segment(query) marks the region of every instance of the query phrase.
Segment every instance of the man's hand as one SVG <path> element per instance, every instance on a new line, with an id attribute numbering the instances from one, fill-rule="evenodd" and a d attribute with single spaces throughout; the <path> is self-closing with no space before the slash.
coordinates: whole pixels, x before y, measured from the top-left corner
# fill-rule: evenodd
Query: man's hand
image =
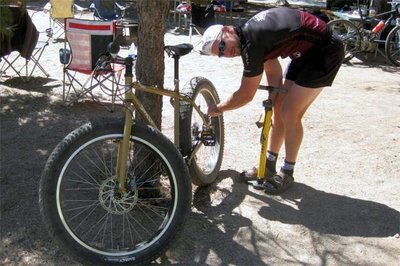
<path id="1" fill-rule="evenodd" d="M 212 117 L 215 117 L 220 115 L 223 113 L 218 109 L 217 105 L 213 105 L 215 104 L 208 106 L 208 109 L 207 114 Z"/>

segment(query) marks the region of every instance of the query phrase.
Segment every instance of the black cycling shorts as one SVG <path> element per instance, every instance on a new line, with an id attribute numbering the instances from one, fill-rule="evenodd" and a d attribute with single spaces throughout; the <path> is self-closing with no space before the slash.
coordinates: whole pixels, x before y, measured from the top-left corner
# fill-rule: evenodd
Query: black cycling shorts
<path id="1" fill-rule="evenodd" d="M 317 47 L 313 47 L 303 56 L 297 59 L 293 59 L 289 64 L 285 72 L 285 79 L 290 80 L 300 86 L 312 88 L 317 88 L 331 86 L 344 58 L 344 47 L 339 37 L 336 33 L 332 33 L 331 39 Z"/>

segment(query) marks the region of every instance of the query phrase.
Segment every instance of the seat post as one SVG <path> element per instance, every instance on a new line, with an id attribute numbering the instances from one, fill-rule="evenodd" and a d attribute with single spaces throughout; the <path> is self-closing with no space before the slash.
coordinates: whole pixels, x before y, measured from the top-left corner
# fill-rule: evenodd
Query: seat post
<path id="1" fill-rule="evenodd" d="M 174 143 L 175 145 L 179 150 L 180 146 L 179 134 L 180 130 L 180 121 L 179 119 L 180 115 L 180 111 L 179 90 L 179 63 L 180 55 L 175 54 L 173 55 L 174 61 L 174 87 L 175 97 L 173 98 L 174 114 L 174 129 L 175 127 L 174 134 Z"/>
<path id="2" fill-rule="evenodd" d="M 175 80 L 179 80 L 179 62 L 180 56 L 175 54 L 173 55 L 174 61 L 174 78 Z"/>

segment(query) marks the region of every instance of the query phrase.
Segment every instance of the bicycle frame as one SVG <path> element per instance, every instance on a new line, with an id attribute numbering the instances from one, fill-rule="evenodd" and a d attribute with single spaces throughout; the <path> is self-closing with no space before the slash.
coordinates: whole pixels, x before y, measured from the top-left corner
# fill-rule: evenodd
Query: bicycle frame
<path id="1" fill-rule="evenodd" d="M 391 10 L 379 13 L 371 16 L 367 15 L 364 16 L 362 13 L 360 3 L 359 5 L 359 1 L 357 1 L 358 9 L 358 11 L 360 15 L 360 20 L 362 24 L 363 28 L 365 28 L 365 23 L 366 23 L 368 19 L 377 19 L 378 17 L 382 17 L 386 15 L 390 14 L 390 17 L 385 20 L 385 27 L 392 24 L 392 21 L 396 20 L 396 19 L 399 15 L 398 10 L 399 4 L 400 6 L 400 1 L 393 0 L 392 2 L 389 1 L 388 3 L 392 3 L 391 4 Z"/>
<path id="2" fill-rule="evenodd" d="M 384 26 L 379 31 L 377 34 L 372 34 L 372 36 L 371 37 L 366 39 L 362 38 L 362 42 L 366 41 L 372 43 L 377 43 L 384 42 L 384 40 L 380 40 L 380 37 L 383 31 L 389 26 L 394 24 L 394 26 L 398 26 L 400 22 L 399 23 L 398 15 L 399 17 L 398 9 L 400 2 L 393 1 L 391 4 L 392 6 L 390 11 L 383 12 L 375 15 L 373 16 L 363 16 L 359 2 L 357 0 L 359 15 L 360 13 L 360 25 L 359 30 L 363 37 L 364 36 L 365 36 L 372 32 L 366 30 L 366 24 L 368 20 L 374 20 L 379 22 L 380 21 L 377 17 L 382 17 L 386 15 L 390 14 L 389 18 L 387 18 L 384 22 Z"/>
<path id="3" fill-rule="evenodd" d="M 180 125 L 179 121 L 180 111 L 180 101 L 188 102 L 196 111 L 206 126 L 206 130 L 210 129 L 211 126 L 207 115 L 205 115 L 191 98 L 185 95 L 180 94 L 179 79 L 179 70 L 178 66 L 179 62 L 179 57 L 174 60 L 175 67 L 174 70 L 174 90 L 160 88 L 144 85 L 136 81 L 133 81 L 133 58 L 125 58 L 125 89 L 124 94 L 125 110 L 125 117 L 123 138 L 119 145 L 117 164 L 117 171 L 119 182 L 119 192 L 122 196 L 126 192 L 124 187 L 127 177 L 127 167 L 126 162 L 128 161 L 129 143 L 132 127 L 135 122 L 134 121 L 133 111 L 135 110 L 143 120 L 147 124 L 156 129 L 160 130 L 155 123 L 144 107 L 142 103 L 133 91 L 136 90 L 157 95 L 170 97 L 173 101 L 174 117 L 174 143 L 179 151 L 180 146 L 179 139 L 179 133 Z M 189 163 L 201 145 L 200 141 L 193 151 L 188 161 Z"/>
<path id="4" fill-rule="evenodd" d="M 140 112 L 140 116 L 144 119 L 146 123 L 156 128 L 157 128 L 154 122 L 145 109 L 140 101 L 137 97 L 132 91 L 136 90 L 158 95 L 170 97 L 174 100 L 173 104 L 174 110 L 174 128 L 175 126 L 174 135 L 174 142 L 177 147 L 179 147 L 179 101 L 184 101 L 190 103 L 195 109 L 205 124 L 208 124 L 208 120 L 195 103 L 190 97 L 183 95 L 179 94 L 179 81 L 175 79 L 175 90 L 164 89 L 150 86 L 143 85 L 138 82 L 132 82 L 129 90 L 127 94 L 132 102 L 134 109 Z"/>
<path id="5" fill-rule="evenodd" d="M 390 62 L 398 66 L 400 63 L 394 58 L 398 52 L 398 45 L 396 39 L 396 32 L 398 32 L 400 28 L 400 0 L 393 0 L 391 3 L 392 6 L 390 11 L 379 13 L 373 16 L 369 16 L 361 12 L 360 6 L 358 7 L 359 13 L 359 18 L 343 17 L 331 20 L 328 25 L 333 30 L 337 31 L 345 45 L 345 55 L 344 62 L 347 62 L 357 54 L 362 53 L 375 52 L 375 57 L 378 52 Z M 395 26 L 390 31 L 385 39 L 381 38 L 383 32 L 391 26 Z M 377 19 L 379 17 L 390 14 L 390 16 L 384 20 Z M 384 44 L 385 48 L 383 53 L 379 48 L 379 44 Z M 371 23 L 371 30 L 367 27 L 366 23 Z"/>

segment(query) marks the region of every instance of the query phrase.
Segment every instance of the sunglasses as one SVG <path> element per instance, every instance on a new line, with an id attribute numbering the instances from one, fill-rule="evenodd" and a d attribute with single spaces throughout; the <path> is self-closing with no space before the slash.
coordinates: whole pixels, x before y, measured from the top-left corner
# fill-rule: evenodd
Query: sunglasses
<path id="1" fill-rule="evenodd" d="M 219 48 L 219 52 L 218 56 L 220 57 L 224 56 L 224 52 L 226 47 L 225 41 L 221 38 L 218 48 Z"/>

